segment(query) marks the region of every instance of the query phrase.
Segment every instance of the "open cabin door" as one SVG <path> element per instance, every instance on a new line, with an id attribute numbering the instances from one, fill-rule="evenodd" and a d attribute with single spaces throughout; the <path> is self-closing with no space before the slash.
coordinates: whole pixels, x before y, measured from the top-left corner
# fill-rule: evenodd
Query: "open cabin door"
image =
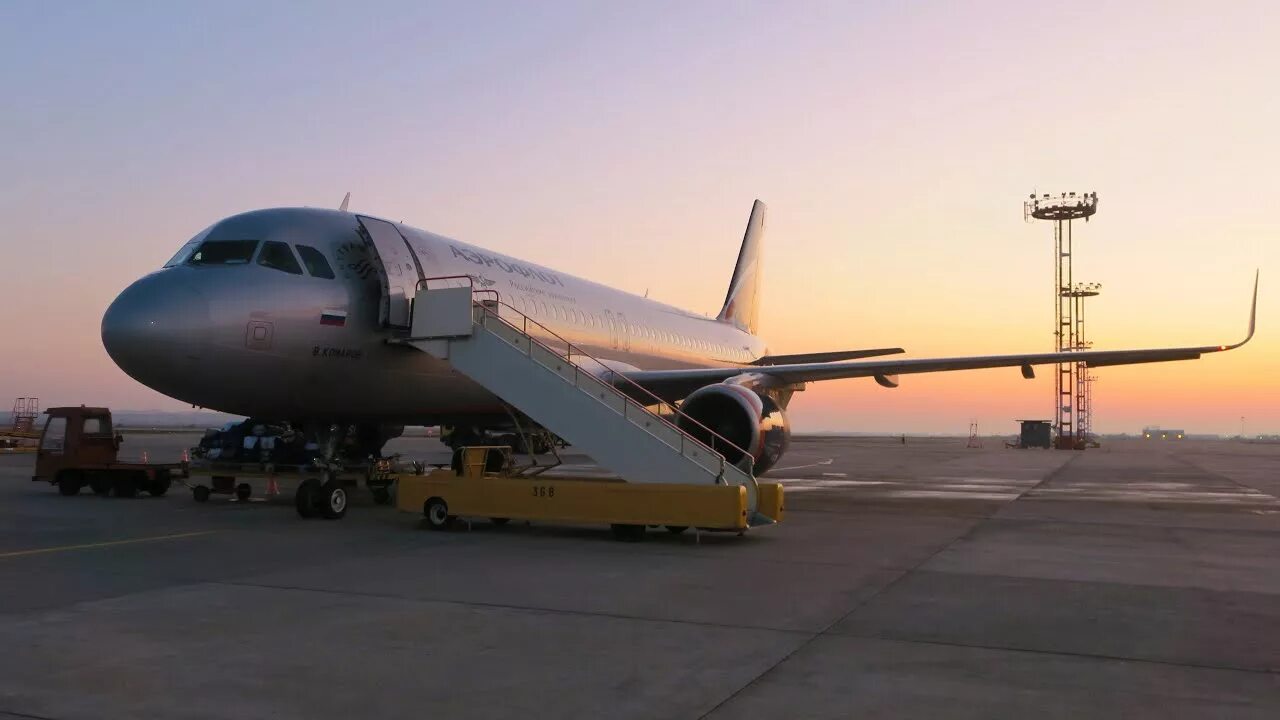
<path id="1" fill-rule="evenodd" d="M 362 235 L 366 246 L 381 264 L 379 275 L 382 289 L 380 320 L 384 325 L 399 328 L 409 328 L 411 320 L 411 303 L 422 275 L 415 256 L 404 238 L 393 223 L 358 215 L 358 220 L 363 230 Z"/>

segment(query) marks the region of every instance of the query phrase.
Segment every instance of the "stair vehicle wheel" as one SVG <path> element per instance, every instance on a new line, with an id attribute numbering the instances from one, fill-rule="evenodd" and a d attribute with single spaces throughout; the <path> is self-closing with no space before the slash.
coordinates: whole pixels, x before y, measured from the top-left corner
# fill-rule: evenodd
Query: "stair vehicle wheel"
<path id="1" fill-rule="evenodd" d="M 625 542 L 638 542 L 642 541 L 648 529 L 644 525 L 612 524 L 611 528 L 616 539 Z"/>
<path id="2" fill-rule="evenodd" d="M 149 494 L 154 497 L 160 497 L 166 494 L 172 485 L 172 481 L 167 471 L 160 471 L 152 481 L 148 490 Z"/>
<path id="3" fill-rule="evenodd" d="M 235 489 L 235 495 L 238 501 L 243 502 L 248 501 L 252 494 L 252 487 L 247 483 L 239 483 Z"/>
<path id="4" fill-rule="evenodd" d="M 504 526 L 509 522 L 509 518 L 501 517 L 490 518 L 493 525 L 498 526 Z"/>
<path id="5" fill-rule="evenodd" d="M 191 489 L 191 499 L 200 503 L 205 502 L 209 502 L 209 485 L 197 485 Z"/>
<path id="6" fill-rule="evenodd" d="M 434 497 L 427 500 L 424 504 L 424 514 L 430 527 L 436 530 L 445 530 L 452 526 L 456 518 L 455 516 L 449 514 L 447 504 L 442 498 Z"/>
<path id="7" fill-rule="evenodd" d="M 346 488 L 336 480 L 329 480 L 322 485 L 319 492 L 320 510 L 323 517 L 327 519 L 340 519 L 346 514 L 348 499 Z"/>
<path id="8" fill-rule="evenodd" d="M 665 527 L 668 532 L 673 535 L 678 535 L 684 533 L 688 528 L 688 526 L 681 526 L 667 525 Z"/>
<path id="9" fill-rule="evenodd" d="M 309 478 L 299 485 L 295 493 L 295 507 L 298 514 L 304 518 L 311 518 L 317 515 L 317 501 L 320 489 L 319 481 L 314 478 Z"/>
<path id="10" fill-rule="evenodd" d="M 67 496 L 74 496 L 80 493 L 82 486 L 81 478 L 78 473 L 72 472 L 62 472 L 57 477 L 57 483 L 60 494 Z"/>

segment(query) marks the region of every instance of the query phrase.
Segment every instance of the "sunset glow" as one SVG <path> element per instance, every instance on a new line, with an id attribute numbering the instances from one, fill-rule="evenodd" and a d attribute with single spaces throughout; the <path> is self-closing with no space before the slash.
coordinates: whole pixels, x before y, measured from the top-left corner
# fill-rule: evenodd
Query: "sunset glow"
<path id="1" fill-rule="evenodd" d="M 1136 2 L 1114 6 L 995 3 L 855 7 L 848 3 L 436 4 L 390 3 L 154 5 L 9 4 L 0 9 L 0 59 L 5 70 L 6 110 L 0 114 L 0 201 L 8 226 L 1 236 L 0 405 L 34 394 L 47 405 L 85 403 L 123 409 L 184 409 L 125 376 L 105 355 L 97 329 L 105 307 L 132 280 L 157 268 L 200 228 L 244 209 L 291 205 L 334 207 L 351 190 L 351 209 L 407 223 L 700 312 L 718 310 L 753 199 L 769 203 L 761 327 L 774 353 L 902 346 L 912 358 L 1053 350 L 1052 228 L 1023 222 L 1022 201 L 1030 192 L 1097 191 L 1099 214 L 1076 229 L 1076 280 L 1103 283 L 1102 295 L 1089 299 L 1087 337 L 1097 349 L 1232 344 L 1244 337 L 1255 268 L 1261 268 L 1257 337 L 1248 347 L 1194 361 L 1097 369 L 1094 428 L 1108 434 L 1161 425 L 1202 433 L 1280 432 L 1280 181 L 1279 4 L 1260 1 L 1216 4 Z M 866 379 L 811 384 L 790 406 L 796 430 L 964 433 L 972 420 L 986 433 L 1013 434 L 1014 419 L 1053 416 L 1052 368 L 1027 381 L 1014 368 L 903 377 L 894 391 Z"/>

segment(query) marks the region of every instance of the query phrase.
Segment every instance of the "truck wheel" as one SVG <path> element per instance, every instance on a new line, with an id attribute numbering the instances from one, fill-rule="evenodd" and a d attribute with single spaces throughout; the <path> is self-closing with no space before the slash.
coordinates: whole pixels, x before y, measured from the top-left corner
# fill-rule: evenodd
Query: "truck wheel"
<path id="1" fill-rule="evenodd" d="M 325 519 L 340 519 L 346 514 L 348 498 L 345 487 L 340 483 L 334 480 L 329 480 L 320 487 L 320 511 Z"/>
<path id="2" fill-rule="evenodd" d="M 638 542 L 642 541 L 648 529 L 644 525 L 612 524 L 611 528 L 616 539 L 625 542 Z"/>
<path id="3" fill-rule="evenodd" d="M 63 496 L 74 496 L 80 493 L 82 486 L 82 482 L 79 473 L 65 471 L 58 474 L 56 479 L 59 491 Z"/>
<path id="4" fill-rule="evenodd" d="M 203 485 L 198 485 L 192 489 L 193 498 L 195 502 L 202 503 L 207 502 L 211 493 L 210 487 Z"/>
<path id="5" fill-rule="evenodd" d="M 167 471 L 162 471 L 153 479 L 147 492 L 154 497 L 160 497 L 165 495 L 172 485 L 172 481 Z"/>
<path id="6" fill-rule="evenodd" d="M 295 493 L 295 508 L 301 518 L 311 518 L 316 516 L 317 506 L 316 500 L 319 493 L 319 482 L 314 478 L 310 478 L 303 481 L 298 487 Z"/>
<path id="7" fill-rule="evenodd" d="M 452 526 L 457 517 L 448 513 L 448 505 L 442 498 L 434 497 L 427 500 L 424 504 L 424 514 L 430 527 L 436 530 L 445 530 Z"/>
<path id="8" fill-rule="evenodd" d="M 252 487 L 247 483 L 239 483 L 235 489 L 235 495 L 238 501 L 243 502 L 248 501 L 252 494 Z"/>
<path id="9" fill-rule="evenodd" d="M 116 478 L 113 483 L 116 496 L 122 498 L 133 498 L 137 496 L 139 491 L 138 485 L 135 479 L 132 475 L 124 475 Z"/>

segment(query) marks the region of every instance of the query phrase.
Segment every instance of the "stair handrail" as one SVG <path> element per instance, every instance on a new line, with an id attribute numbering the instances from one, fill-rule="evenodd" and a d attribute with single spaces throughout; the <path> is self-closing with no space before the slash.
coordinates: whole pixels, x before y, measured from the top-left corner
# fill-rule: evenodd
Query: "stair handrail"
<path id="1" fill-rule="evenodd" d="M 671 413 L 692 423 L 729 448 L 738 451 L 748 464 L 748 468 L 743 470 L 749 477 L 754 478 L 754 458 L 745 450 L 699 421 L 629 378 L 613 369 L 597 358 L 522 311 L 503 301 L 498 291 L 486 288 L 476 289 L 472 275 L 448 275 L 421 279 L 417 284 L 416 290 L 422 290 L 430 281 L 455 280 L 465 280 L 473 292 L 473 306 L 481 308 L 485 317 L 491 316 L 500 322 L 522 333 L 535 343 L 558 356 L 562 355 L 556 349 L 532 336 L 528 331 L 528 324 L 532 323 L 549 335 L 565 345 L 564 358 L 574 367 L 575 376 L 582 371 L 581 367 L 571 360 L 576 348 L 578 355 L 588 358 L 610 373 L 609 385 L 627 400 L 636 404 L 676 430 L 681 438 L 683 453 L 683 443 L 689 440 L 719 458 L 721 468 L 719 476 L 723 476 L 725 465 L 733 465 L 719 452 L 658 412 L 650 411 L 627 393 L 620 392 L 615 380 L 620 379 L 654 401 L 654 405 L 667 408 Z M 493 310 L 488 303 L 508 308 L 523 319 L 523 327 L 518 327 Z M 491 294 L 494 300 L 476 301 L 474 295 Z M 604 379 L 593 375 L 593 379 Z"/>

